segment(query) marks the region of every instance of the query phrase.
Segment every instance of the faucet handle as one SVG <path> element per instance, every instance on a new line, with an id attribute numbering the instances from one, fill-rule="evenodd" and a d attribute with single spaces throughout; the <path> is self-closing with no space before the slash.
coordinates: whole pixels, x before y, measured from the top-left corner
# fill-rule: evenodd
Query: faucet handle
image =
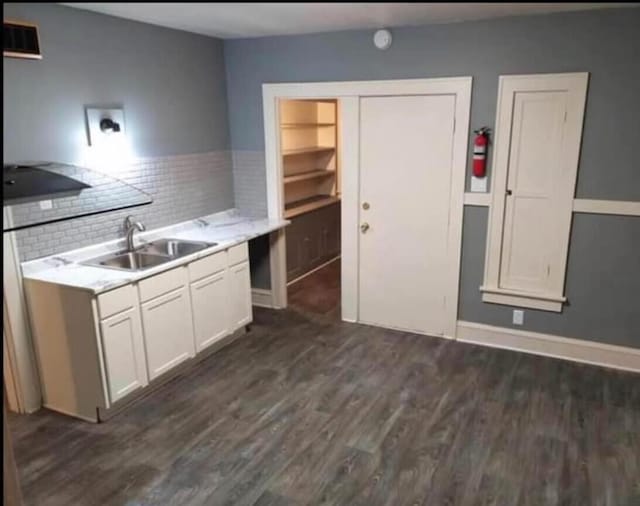
<path id="1" fill-rule="evenodd" d="M 124 223 L 125 229 L 129 228 L 132 224 L 132 220 L 133 216 L 132 215 L 128 215 L 125 219 Z"/>

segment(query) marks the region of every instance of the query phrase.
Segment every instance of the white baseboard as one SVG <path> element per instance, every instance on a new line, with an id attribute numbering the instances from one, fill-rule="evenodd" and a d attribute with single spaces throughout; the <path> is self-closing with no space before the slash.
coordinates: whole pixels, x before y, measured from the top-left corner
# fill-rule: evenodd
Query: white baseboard
<path id="1" fill-rule="evenodd" d="M 551 335 L 488 325 L 464 321 L 457 321 L 457 341 L 535 354 L 628 371 L 640 372 L 640 349 L 581 340 Z"/>
<path id="2" fill-rule="evenodd" d="M 269 290 L 257 288 L 252 288 L 251 292 L 252 294 L 252 305 L 260 307 L 269 308 L 274 308 L 273 301 L 273 293 Z"/>

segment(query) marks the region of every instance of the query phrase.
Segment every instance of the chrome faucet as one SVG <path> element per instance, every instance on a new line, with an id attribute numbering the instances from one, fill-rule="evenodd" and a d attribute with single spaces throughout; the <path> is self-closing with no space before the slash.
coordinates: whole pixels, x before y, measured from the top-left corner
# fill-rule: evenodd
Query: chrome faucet
<path id="1" fill-rule="evenodd" d="M 136 230 L 145 232 L 146 228 L 142 222 L 138 221 L 132 221 L 132 215 L 126 217 L 124 225 L 125 226 L 127 247 L 127 251 L 133 251 L 134 249 L 133 235 Z"/>

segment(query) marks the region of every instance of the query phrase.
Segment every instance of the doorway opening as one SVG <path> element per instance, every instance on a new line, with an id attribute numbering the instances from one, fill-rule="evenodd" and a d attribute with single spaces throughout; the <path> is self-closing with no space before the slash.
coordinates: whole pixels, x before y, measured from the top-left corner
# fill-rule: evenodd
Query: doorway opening
<path id="1" fill-rule="evenodd" d="M 290 305 L 301 311 L 340 318 L 341 190 L 341 147 L 339 143 L 340 113 L 338 99 L 307 98 L 303 99 L 283 99 L 279 101 L 279 131 L 282 174 L 283 215 L 290 223 L 285 232 L 287 297 Z"/>
<path id="2" fill-rule="evenodd" d="M 461 250 L 462 222 L 472 78 L 468 77 L 447 78 L 303 83 L 264 83 L 263 88 L 267 205 L 269 219 L 287 219 L 286 212 L 299 207 L 303 197 L 286 187 L 297 184 L 293 178 L 285 185 L 285 177 L 307 177 L 320 180 L 306 188 L 335 185 L 335 195 L 321 191 L 307 196 L 314 200 L 338 196 L 340 205 L 340 243 L 339 247 L 340 317 L 343 321 L 366 323 L 424 334 L 455 338 L 456 331 Z M 292 121 L 281 120 L 282 103 L 288 101 L 335 104 L 336 125 L 319 126 L 317 117 L 308 128 L 315 131 L 317 157 L 321 159 L 324 151 L 335 150 L 336 174 L 330 177 L 320 164 L 293 173 L 284 159 L 309 155 L 303 152 L 283 152 L 283 136 L 291 137 L 289 130 L 304 130 L 299 124 L 294 128 L 281 128 Z M 288 280 L 287 241 L 291 226 L 271 236 L 269 247 L 270 307 L 283 308 L 287 306 Z M 318 142 L 322 129 L 335 132 L 336 146 L 326 146 Z M 398 224 L 414 226 L 407 234 L 399 235 Z M 313 138 L 313 134 L 296 132 L 293 136 Z M 434 318 L 420 318 L 426 307 Z M 387 196 L 387 190 L 393 190 L 394 198 Z M 368 120 L 361 117 L 370 112 Z"/>

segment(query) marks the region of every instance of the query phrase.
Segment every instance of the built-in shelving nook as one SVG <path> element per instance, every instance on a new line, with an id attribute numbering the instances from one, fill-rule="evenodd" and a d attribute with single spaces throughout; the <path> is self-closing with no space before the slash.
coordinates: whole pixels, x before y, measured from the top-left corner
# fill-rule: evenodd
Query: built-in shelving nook
<path id="1" fill-rule="evenodd" d="M 339 200 L 339 158 L 337 141 L 338 137 L 338 113 L 336 100 L 280 100 L 280 132 L 286 219 L 335 203 Z"/>

